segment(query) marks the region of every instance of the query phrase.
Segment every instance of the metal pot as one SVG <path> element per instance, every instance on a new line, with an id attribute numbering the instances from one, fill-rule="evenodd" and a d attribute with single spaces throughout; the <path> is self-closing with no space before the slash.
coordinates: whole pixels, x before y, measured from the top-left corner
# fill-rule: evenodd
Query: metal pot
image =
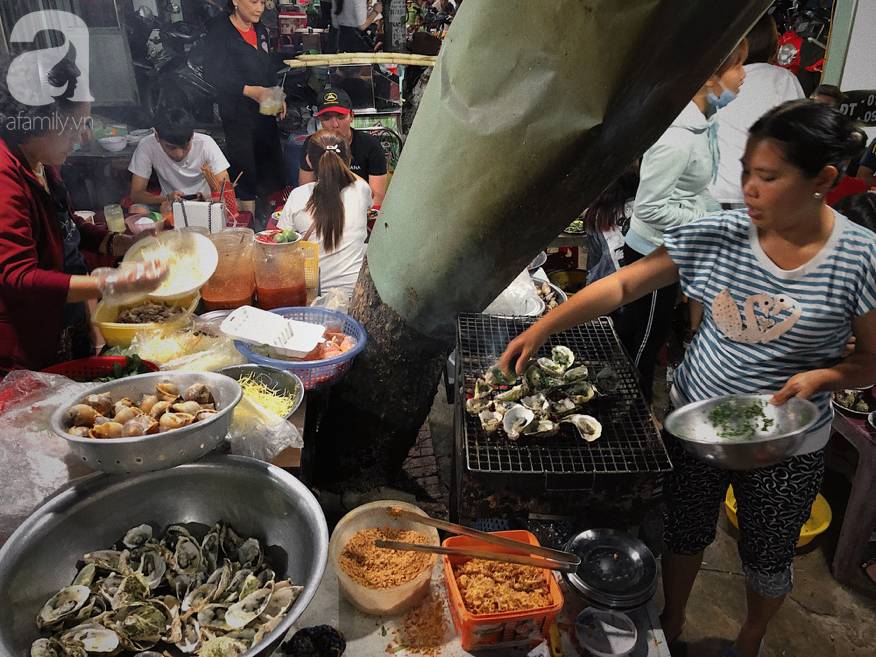
<path id="1" fill-rule="evenodd" d="M 292 372 L 268 366 L 248 364 L 224 367 L 219 372 L 237 381 L 246 376 L 250 376 L 259 382 L 292 397 L 294 401 L 292 410 L 286 415 L 286 419 L 290 418 L 298 409 L 304 398 L 304 386 L 300 378 Z"/>
<path id="2" fill-rule="evenodd" d="M 679 438 L 686 449 L 699 458 L 717 467 L 733 470 L 748 470 L 772 465 L 792 456 L 806 438 L 808 432 L 818 419 L 819 413 L 817 406 L 809 401 L 794 397 L 781 406 L 769 405 L 770 395 L 749 394 L 720 397 L 692 403 L 675 410 L 665 419 L 664 428 Z M 756 433 L 752 438 L 725 439 L 717 436 L 717 430 L 709 419 L 709 415 L 714 408 L 722 404 L 750 404 L 755 401 L 765 404 L 764 414 L 772 421 L 769 434 Z"/>
<path id="3" fill-rule="evenodd" d="M 625 610 L 635 609 L 647 603 L 656 592 L 657 580 L 656 559 L 644 543 L 624 533 L 609 529 L 595 529 L 582 532 L 570 539 L 564 549 L 581 557 L 581 564 L 574 573 L 561 573 L 567 589 L 587 604 L 606 609 Z"/>
<path id="4" fill-rule="evenodd" d="M 269 656 L 309 604 L 323 576 L 328 552 L 328 533 L 325 518 L 315 498 L 303 484 L 281 469 L 247 457 L 213 456 L 199 462 L 170 469 L 126 477 L 98 474 L 76 480 L 56 493 L 25 520 L 0 551 L 0 655 L 26 655 L 39 633 L 35 625 L 36 614 L 49 597 L 74 579 L 77 560 L 86 552 L 110 547 L 132 527 L 145 522 L 162 531 L 169 524 L 195 522 L 210 526 L 222 519 L 242 535 L 255 537 L 267 547 L 266 558 L 281 579 L 287 577 L 305 588 L 278 627 L 263 642 L 247 651 L 242 657 Z"/>

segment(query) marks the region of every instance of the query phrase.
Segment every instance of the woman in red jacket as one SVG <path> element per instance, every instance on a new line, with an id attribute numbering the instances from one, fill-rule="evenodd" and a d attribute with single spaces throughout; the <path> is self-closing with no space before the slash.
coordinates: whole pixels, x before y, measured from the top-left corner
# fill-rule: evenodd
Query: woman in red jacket
<path id="1" fill-rule="evenodd" d="M 83 223 L 73 214 L 58 170 L 88 123 L 91 104 L 71 101 L 80 72 L 70 60 L 64 60 L 49 72 L 49 82 L 57 89 L 66 89 L 52 103 L 37 106 L 19 102 L 23 91 L 38 92 L 40 81 L 9 70 L 10 58 L 0 58 L 0 238 L 0 376 L 12 369 L 40 369 L 64 360 L 92 355 L 86 300 L 98 298 L 107 291 L 152 290 L 160 281 L 162 272 L 140 268 L 101 271 L 89 276 L 79 247 L 114 256 L 122 255 L 134 239 Z"/>

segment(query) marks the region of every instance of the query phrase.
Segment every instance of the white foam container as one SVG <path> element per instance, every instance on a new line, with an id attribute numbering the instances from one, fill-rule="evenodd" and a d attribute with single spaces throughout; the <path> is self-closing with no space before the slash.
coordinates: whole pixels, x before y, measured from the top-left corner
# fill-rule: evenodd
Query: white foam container
<path id="1" fill-rule="evenodd" d="M 234 339 L 252 344 L 269 346 L 279 354 L 293 358 L 304 358 L 322 341 L 326 327 L 324 326 L 285 318 L 275 313 L 248 306 L 242 306 L 234 311 L 221 322 L 220 329 L 224 334 Z"/>

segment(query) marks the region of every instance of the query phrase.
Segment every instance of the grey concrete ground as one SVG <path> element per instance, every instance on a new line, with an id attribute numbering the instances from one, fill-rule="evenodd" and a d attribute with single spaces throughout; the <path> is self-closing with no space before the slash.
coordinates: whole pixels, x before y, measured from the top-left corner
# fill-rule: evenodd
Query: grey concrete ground
<path id="1" fill-rule="evenodd" d="M 823 491 L 833 509 L 834 521 L 831 529 L 795 559 L 796 588 L 773 621 L 761 657 L 876 657 L 876 587 L 859 572 L 850 587 L 841 586 L 832 577 L 829 566 L 848 493 L 848 485 L 840 474 L 828 473 Z M 688 657 L 717 657 L 734 636 L 745 615 L 744 582 L 736 550 L 734 530 L 722 513 L 716 542 L 706 551 L 705 563 L 694 588 L 688 611 L 688 622 L 682 637 L 688 645 Z M 450 452 L 453 442 L 452 405 L 446 403 L 443 386 L 440 386 L 428 423 L 432 447 L 439 473 L 440 489 L 447 492 L 450 473 Z M 423 454 L 422 440 L 416 454 Z M 434 491 L 434 479 L 429 478 L 430 487 Z"/>

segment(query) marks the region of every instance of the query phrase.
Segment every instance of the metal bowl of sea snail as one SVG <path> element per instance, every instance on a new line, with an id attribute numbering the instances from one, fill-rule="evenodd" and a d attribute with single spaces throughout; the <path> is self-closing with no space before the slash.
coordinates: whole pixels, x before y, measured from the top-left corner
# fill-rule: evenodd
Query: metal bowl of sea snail
<path id="1" fill-rule="evenodd" d="M 142 472 L 165 469 L 197 460 L 214 449 L 226 438 L 234 408 L 241 399 L 242 392 L 238 382 L 224 375 L 207 372 L 159 372 L 135 376 L 97 386 L 84 395 L 80 394 L 56 410 L 51 419 L 52 430 L 67 441 L 72 452 L 92 469 L 114 473 Z"/>

